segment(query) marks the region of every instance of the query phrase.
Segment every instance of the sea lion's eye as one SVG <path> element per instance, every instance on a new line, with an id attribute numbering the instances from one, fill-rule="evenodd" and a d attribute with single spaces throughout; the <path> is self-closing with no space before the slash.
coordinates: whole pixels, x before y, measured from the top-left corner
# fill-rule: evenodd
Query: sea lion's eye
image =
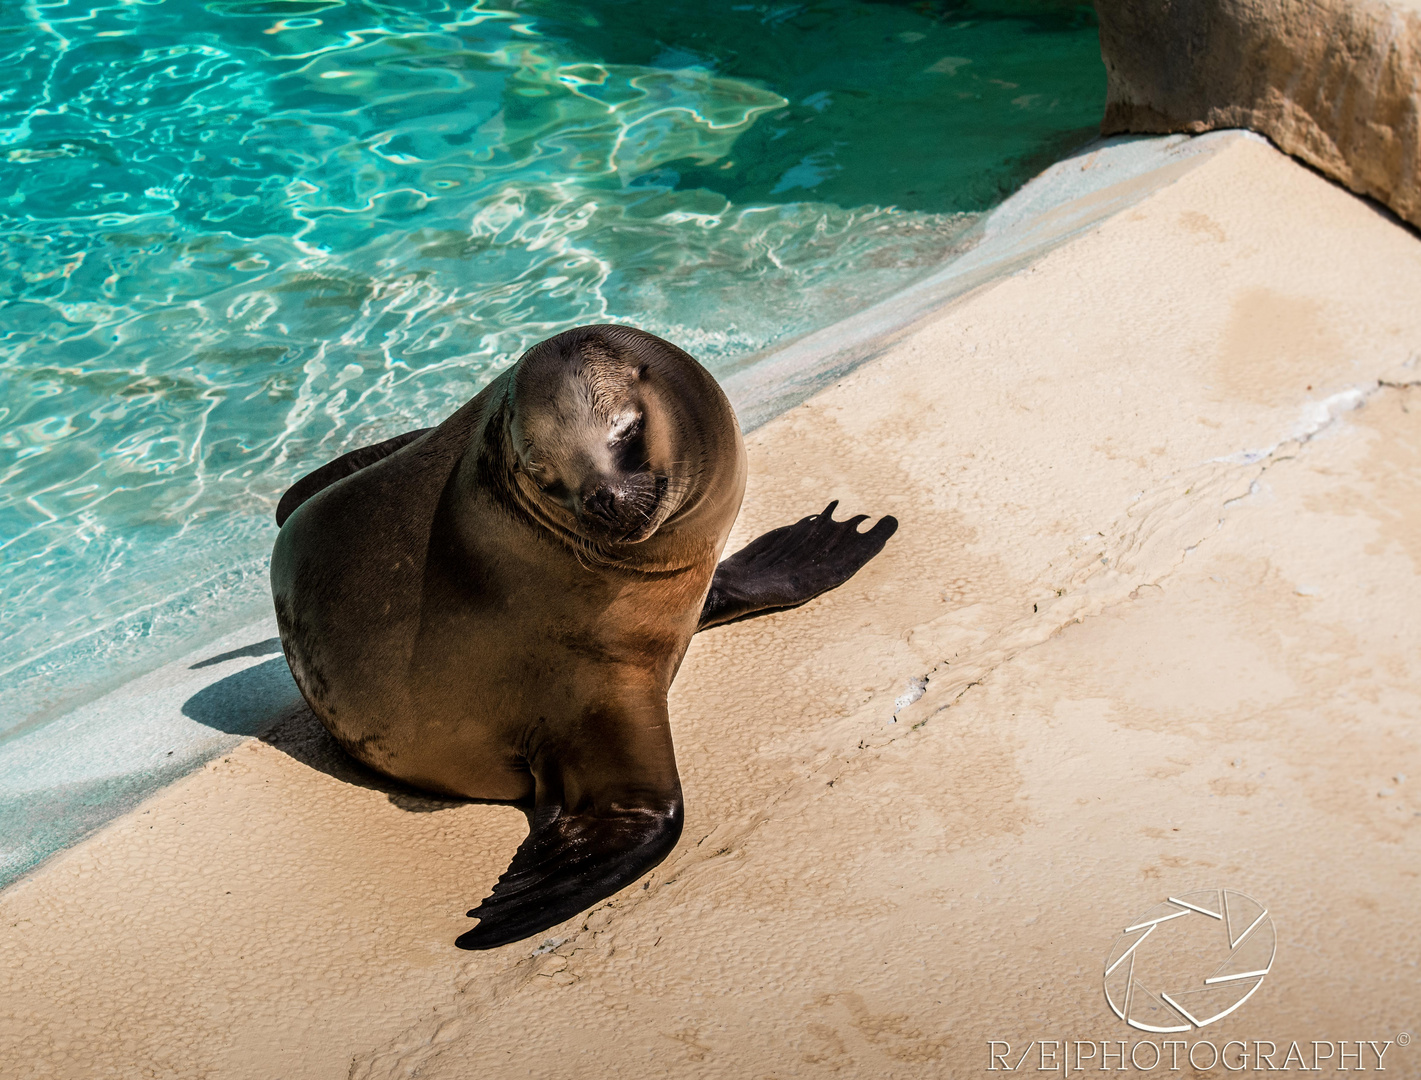
<path id="1" fill-rule="evenodd" d="M 609 434 L 609 443 L 613 445 L 624 444 L 639 436 L 643 429 L 643 417 L 639 414 L 630 414 L 619 418 L 613 425 Z"/>

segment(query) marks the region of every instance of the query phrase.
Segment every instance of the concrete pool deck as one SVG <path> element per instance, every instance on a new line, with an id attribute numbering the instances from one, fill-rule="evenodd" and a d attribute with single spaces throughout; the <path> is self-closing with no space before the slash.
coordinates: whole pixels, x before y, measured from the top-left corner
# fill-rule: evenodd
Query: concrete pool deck
<path id="1" fill-rule="evenodd" d="M 525 831 L 515 809 L 442 803 L 392 789 L 346 762 L 300 708 L 260 739 L 245 740 L 0 894 L 0 1058 L 15 1077 L 986 1076 L 993 1040 L 1021 1054 L 1038 1040 L 1299 1040 L 1311 1066 L 1316 1042 L 1375 1042 L 1393 1075 L 1421 1075 L 1421 1047 L 1399 1045 L 1421 1012 L 1415 901 L 1421 852 L 1421 241 L 1395 220 L 1253 139 L 1228 136 L 1213 152 L 1094 225 L 887 335 L 874 358 L 748 437 L 752 481 L 732 546 L 839 497 L 845 510 L 895 514 L 903 525 L 882 556 L 845 587 L 803 609 L 717 629 L 695 640 L 670 701 L 688 813 L 682 843 L 648 878 L 539 940 L 472 955 L 451 947 Z M 1243 1007 L 1202 1031 L 1150 1036 L 1112 1014 L 1101 983 L 1106 958 L 1129 920 L 1169 897 L 1207 888 L 1241 890 L 1268 906 L 1278 937 L 1272 970 Z"/>

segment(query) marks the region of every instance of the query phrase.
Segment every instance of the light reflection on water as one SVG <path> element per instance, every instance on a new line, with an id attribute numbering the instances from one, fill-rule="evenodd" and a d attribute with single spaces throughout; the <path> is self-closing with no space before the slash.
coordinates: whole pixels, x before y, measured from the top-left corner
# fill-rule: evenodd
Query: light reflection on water
<path id="1" fill-rule="evenodd" d="M 1098 120 L 1104 92 L 1093 21 L 1081 7 L 1058 3 L 881 4 L 847 0 L 720 9 L 698 3 L 381 3 L 340 0 L 180 0 L 72 4 L 27 2 L 0 5 L 0 281 L 0 734 L 162 658 L 171 650 L 264 606 L 274 502 L 294 478 L 347 449 L 441 419 L 533 342 L 579 322 L 630 321 L 670 338 L 715 367 L 835 320 L 892 292 L 945 256 L 973 216 Z"/>

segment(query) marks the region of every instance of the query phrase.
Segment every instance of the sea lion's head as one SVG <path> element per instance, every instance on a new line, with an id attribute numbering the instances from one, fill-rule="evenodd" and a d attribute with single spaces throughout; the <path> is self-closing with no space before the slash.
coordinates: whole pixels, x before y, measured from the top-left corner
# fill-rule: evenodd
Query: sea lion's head
<path id="1" fill-rule="evenodd" d="M 644 542 L 697 498 L 725 449 L 724 427 L 735 427 L 730 407 L 708 373 L 688 354 L 654 335 L 623 325 L 577 327 L 533 347 L 520 359 L 510 384 L 507 432 L 519 500 L 545 525 L 603 547 Z"/>

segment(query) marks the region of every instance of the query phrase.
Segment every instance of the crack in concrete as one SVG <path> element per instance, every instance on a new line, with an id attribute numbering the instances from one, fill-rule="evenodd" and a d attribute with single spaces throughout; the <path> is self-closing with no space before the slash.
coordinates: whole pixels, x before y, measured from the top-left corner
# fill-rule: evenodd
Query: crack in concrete
<path id="1" fill-rule="evenodd" d="M 948 702 L 930 704 L 931 712 L 912 721 L 908 729 L 915 730 L 956 703 L 970 686 L 978 685 L 1001 665 L 1057 635 L 1067 627 L 1107 612 L 1126 600 L 1136 598 L 1139 588 L 1159 587 L 1197 546 L 1223 527 L 1228 510 L 1257 492 L 1259 478 L 1269 469 L 1296 458 L 1304 448 L 1338 424 L 1345 415 L 1366 405 L 1375 395 L 1389 389 L 1407 389 L 1421 385 L 1421 372 L 1410 378 L 1380 378 L 1368 384 L 1347 389 L 1316 403 L 1321 408 L 1305 409 L 1304 422 L 1287 437 L 1265 450 L 1209 460 L 1200 465 L 1241 465 L 1255 472 L 1244 491 L 1223 497 L 1218 506 L 1224 513 L 1214 519 L 1213 526 L 1181 550 L 1179 557 L 1153 577 L 1139 582 L 1125 596 L 1104 599 L 1094 610 L 1080 611 L 1057 623 L 1045 636 L 1016 650 L 1000 655 L 974 682 L 959 681 Z M 1072 579 L 1078 590 L 1116 563 L 1117 568 L 1123 565 L 1119 559 L 1091 555 L 1075 560 L 1076 573 Z M 1160 506 L 1157 495 L 1151 500 L 1142 492 L 1133 498 L 1124 518 L 1129 519 L 1135 506 L 1152 503 L 1150 511 Z M 911 681 L 926 687 L 949 663 L 945 661 Z M 1207 477 L 1203 485 L 1196 481 L 1185 488 L 1185 497 L 1206 485 L 1211 490 L 1221 486 Z M 1167 480 L 1162 490 L 1174 490 L 1188 473 Z M 1419 357 L 1413 357 L 1399 368 L 1415 369 Z M 1119 539 L 1126 539 L 1130 531 L 1121 529 Z M 1071 596 L 1069 592 L 1057 594 L 1057 599 Z M 1033 614 L 1039 614 L 1038 605 L 1033 605 Z M 1048 611 L 1057 605 L 1048 601 Z M 894 719 L 903 711 L 897 708 Z"/>

